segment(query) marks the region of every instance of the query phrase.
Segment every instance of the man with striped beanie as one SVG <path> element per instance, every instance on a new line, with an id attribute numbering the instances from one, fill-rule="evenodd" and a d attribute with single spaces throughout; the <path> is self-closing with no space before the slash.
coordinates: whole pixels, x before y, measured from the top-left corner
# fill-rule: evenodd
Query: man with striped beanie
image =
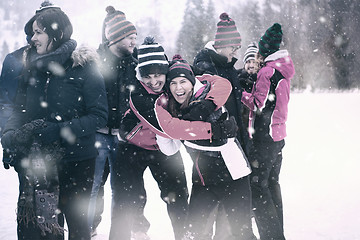
<path id="1" fill-rule="evenodd" d="M 122 139 L 128 141 L 123 145 L 119 145 L 118 158 L 117 164 L 121 166 L 120 171 L 116 177 L 117 189 L 128 189 L 127 192 L 120 196 L 121 198 L 117 205 L 122 206 L 115 214 L 118 219 L 117 224 L 117 229 L 119 229 L 113 239 L 125 239 L 120 237 L 129 235 L 129 231 L 134 229 L 124 228 L 129 222 L 133 225 L 139 225 L 136 213 L 144 208 L 146 201 L 143 173 L 149 167 L 153 176 L 157 183 L 161 192 L 161 198 L 167 205 L 168 214 L 172 224 L 175 240 L 179 240 L 183 239 L 185 223 L 188 207 L 188 192 L 184 168 L 180 152 L 170 156 L 165 155 L 160 151 L 156 141 L 156 134 L 161 134 L 163 131 L 156 111 L 158 99 L 165 106 L 167 102 L 164 93 L 164 87 L 169 66 L 163 47 L 152 37 L 146 37 L 142 45 L 138 46 L 138 57 L 137 76 L 141 85 L 132 90 L 130 94 L 130 109 L 125 115 L 122 120 L 122 128 L 119 133 Z M 133 209 L 133 215 L 126 216 L 127 209 Z M 127 180 L 125 177 L 130 174 L 132 175 Z M 134 239 L 138 239 L 136 235 L 132 234 Z"/>
<path id="2" fill-rule="evenodd" d="M 114 44 L 115 44 L 128 36 L 132 35 L 137 33 L 136 30 L 135 26 L 130 22 L 126 20 L 125 14 L 121 11 L 117 11 L 111 6 L 106 7 L 107 15 L 104 21 L 104 31 L 105 41 L 107 41 L 109 47 Z"/>
<path id="3" fill-rule="evenodd" d="M 164 48 L 158 43 L 156 43 L 153 37 L 145 37 L 143 44 L 139 46 L 138 53 L 138 60 L 139 62 L 138 67 L 139 73 L 141 77 L 140 80 L 144 82 L 148 82 L 146 81 L 150 74 L 162 74 L 166 75 L 168 71 L 168 61 L 166 56 L 164 52 Z"/>
<path id="4" fill-rule="evenodd" d="M 215 41 L 214 48 L 231 47 L 241 47 L 241 38 L 240 34 L 237 29 L 237 28 L 233 19 L 231 19 L 227 13 L 222 13 L 220 16 L 220 20 L 217 25 L 217 31 L 215 37 Z"/>
<path id="5" fill-rule="evenodd" d="M 88 223 L 92 231 L 92 235 L 96 235 L 96 229 L 101 221 L 101 216 L 104 206 L 104 187 L 110 171 L 110 183 L 112 191 L 112 202 L 113 202 L 110 232 L 110 239 L 117 239 L 119 228 L 118 224 L 122 219 L 118 220 L 117 209 L 122 207 L 118 203 L 123 192 L 118 186 L 116 179 L 120 166 L 117 165 L 117 154 L 119 145 L 124 144 L 123 140 L 118 138 L 119 129 L 121 128 L 121 120 L 126 112 L 129 108 L 129 101 L 130 89 L 134 89 L 139 83 L 136 77 L 136 73 L 135 69 L 137 65 L 136 52 L 136 41 L 137 35 L 135 26 L 130 22 L 126 20 L 125 15 L 122 11 L 116 10 L 112 5 L 105 8 L 107 13 L 103 22 L 102 31 L 102 41 L 97 51 L 99 55 L 99 69 L 104 79 L 108 103 L 108 121 L 105 127 L 97 130 L 96 137 L 98 153 L 96 160 L 94 179 L 89 207 L 89 214 Z M 143 220 L 141 227 L 133 230 L 137 232 L 146 232 L 149 226 L 141 208 L 138 213 L 138 218 Z"/>
<path id="6" fill-rule="evenodd" d="M 218 75 L 229 80 L 233 87 L 232 92 L 225 104 L 226 109 L 228 110 L 229 116 L 234 116 L 238 126 L 238 132 L 236 138 L 237 138 L 246 154 L 247 154 L 248 144 L 248 134 L 242 119 L 241 114 L 243 111 L 243 105 L 240 100 L 241 99 L 242 89 L 238 76 L 239 72 L 234 66 L 238 59 L 236 58 L 237 52 L 241 46 L 241 37 L 234 20 L 226 13 L 222 13 L 220 16 L 220 20 L 217 24 L 217 29 L 214 40 L 207 43 L 204 48 L 196 56 L 194 60 L 193 66 L 197 69 L 217 75 Z M 221 238 L 228 233 L 226 224 L 225 217 L 226 213 L 223 209 L 222 205 L 219 206 L 219 211 L 216 222 L 216 230 L 214 239 Z"/>

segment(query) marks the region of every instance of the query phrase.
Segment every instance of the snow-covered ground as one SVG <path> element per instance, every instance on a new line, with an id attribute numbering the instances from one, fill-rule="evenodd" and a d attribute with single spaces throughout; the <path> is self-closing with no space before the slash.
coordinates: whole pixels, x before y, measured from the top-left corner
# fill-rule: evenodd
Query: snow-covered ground
<path id="1" fill-rule="evenodd" d="M 288 134 L 284 151 L 284 157 L 281 178 L 284 205 L 285 231 L 288 240 L 360 240 L 360 155 L 358 150 L 360 129 L 360 109 L 357 105 L 360 101 L 360 91 L 348 93 L 292 93 L 289 107 Z M 0 168 L 0 240 L 16 240 L 15 210 L 17 197 L 17 176 L 14 171 Z M 152 240 L 173 240 L 170 222 L 166 212 L 166 206 L 160 199 L 160 193 L 155 182 L 147 170 L 145 176 L 148 199 L 145 213 L 152 225 L 148 233 Z M 110 190 L 107 182 L 106 189 L 106 210 L 104 214 L 104 219 L 98 229 L 98 240 L 107 239 L 110 223 Z M 185 164 L 189 177 L 191 172 L 191 161 L 185 156 Z"/>

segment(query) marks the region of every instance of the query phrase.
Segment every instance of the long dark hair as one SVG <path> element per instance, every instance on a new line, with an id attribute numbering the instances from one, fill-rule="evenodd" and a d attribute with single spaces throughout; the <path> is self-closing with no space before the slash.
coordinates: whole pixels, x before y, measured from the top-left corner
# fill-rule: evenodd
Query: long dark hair
<path id="1" fill-rule="evenodd" d="M 39 27 L 42 28 L 45 33 L 49 35 L 49 40 L 48 44 L 52 43 L 53 47 L 53 50 L 57 49 L 61 45 L 70 39 L 73 32 L 73 28 L 71 23 L 68 17 L 62 10 L 58 9 L 49 9 L 49 10 L 41 12 L 35 15 L 34 21 L 36 21 Z"/>

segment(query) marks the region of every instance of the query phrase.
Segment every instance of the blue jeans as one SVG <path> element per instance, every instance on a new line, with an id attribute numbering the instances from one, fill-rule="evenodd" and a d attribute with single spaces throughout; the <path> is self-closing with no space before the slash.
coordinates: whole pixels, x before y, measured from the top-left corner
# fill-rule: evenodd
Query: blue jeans
<path id="1" fill-rule="evenodd" d="M 101 220 L 101 216 L 103 209 L 97 209 L 97 206 L 103 206 L 103 200 L 102 196 L 98 198 L 99 191 L 105 183 L 103 180 L 104 171 L 107 163 L 109 164 L 110 172 L 110 182 L 113 193 L 114 191 L 112 182 L 113 170 L 114 161 L 116 161 L 116 154 L 119 143 L 117 136 L 100 133 L 96 133 L 96 143 L 101 145 L 97 148 L 99 153 L 96 159 L 94 176 L 94 180 L 92 188 L 88 214 L 88 223 L 90 228 L 96 229 Z M 100 204 L 96 201 L 102 201 Z"/>

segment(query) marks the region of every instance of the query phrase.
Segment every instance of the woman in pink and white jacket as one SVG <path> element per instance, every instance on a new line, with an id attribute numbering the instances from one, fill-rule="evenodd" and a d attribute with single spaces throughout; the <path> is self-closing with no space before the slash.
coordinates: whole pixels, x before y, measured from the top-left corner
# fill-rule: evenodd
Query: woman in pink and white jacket
<path id="1" fill-rule="evenodd" d="M 251 240 L 256 239 L 252 231 L 251 222 L 251 198 L 249 176 L 251 170 L 240 144 L 234 136 L 224 134 L 223 138 L 208 140 L 195 140 L 191 139 L 183 142 L 193 162 L 192 185 L 189 207 L 189 215 L 187 223 L 188 236 L 184 239 L 213 239 L 206 227 L 214 224 L 215 217 L 213 216 L 218 204 L 222 205 L 226 213 L 226 223 L 230 233 L 227 239 L 238 239 Z M 201 121 L 214 124 L 228 115 L 224 105 L 232 88 L 228 88 L 227 93 L 218 98 L 215 105 L 207 98 L 212 95 L 209 91 L 213 80 L 220 77 L 215 75 L 204 75 L 195 77 L 190 66 L 179 56 L 175 56 L 170 65 L 167 80 L 170 92 L 168 110 L 171 115 L 166 118 L 166 114 L 162 114 L 160 121 L 163 125 L 169 125 L 173 119 L 180 119 L 194 121 Z M 177 140 L 165 139 L 157 136 L 158 143 L 161 150 L 170 154 L 169 145 Z M 227 79 L 222 79 L 225 81 L 217 83 L 215 87 L 219 84 L 226 85 Z M 166 133 L 171 137 L 171 127 Z M 178 131 L 187 131 L 179 126 Z"/>
<path id="2" fill-rule="evenodd" d="M 294 66 L 287 50 L 279 50 L 282 39 L 282 32 L 280 24 L 276 23 L 269 28 L 259 41 L 259 51 L 257 59 L 261 67 L 257 75 L 257 79 L 251 93 L 243 92 L 242 97 L 242 102 L 250 109 L 249 122 L 249 132 L 250 136 L 253 140 L 253 145 L 249 155 L 249 160 L 252 166 L 251 181 L 251 188 L 252 192 L 254 213 L 260 236 L 262 240 L 274 239 L 281 240 L 285 239 L 283 228 L 283 213 L 281 193 L 279 182 L 279 177 L 282 161 L 282 150 L 285 144 L 284 138 L 286 137 L 286 123 L 288 111 L 288 105 L 290 94 L 290 82 L 295 73 Z"/>

